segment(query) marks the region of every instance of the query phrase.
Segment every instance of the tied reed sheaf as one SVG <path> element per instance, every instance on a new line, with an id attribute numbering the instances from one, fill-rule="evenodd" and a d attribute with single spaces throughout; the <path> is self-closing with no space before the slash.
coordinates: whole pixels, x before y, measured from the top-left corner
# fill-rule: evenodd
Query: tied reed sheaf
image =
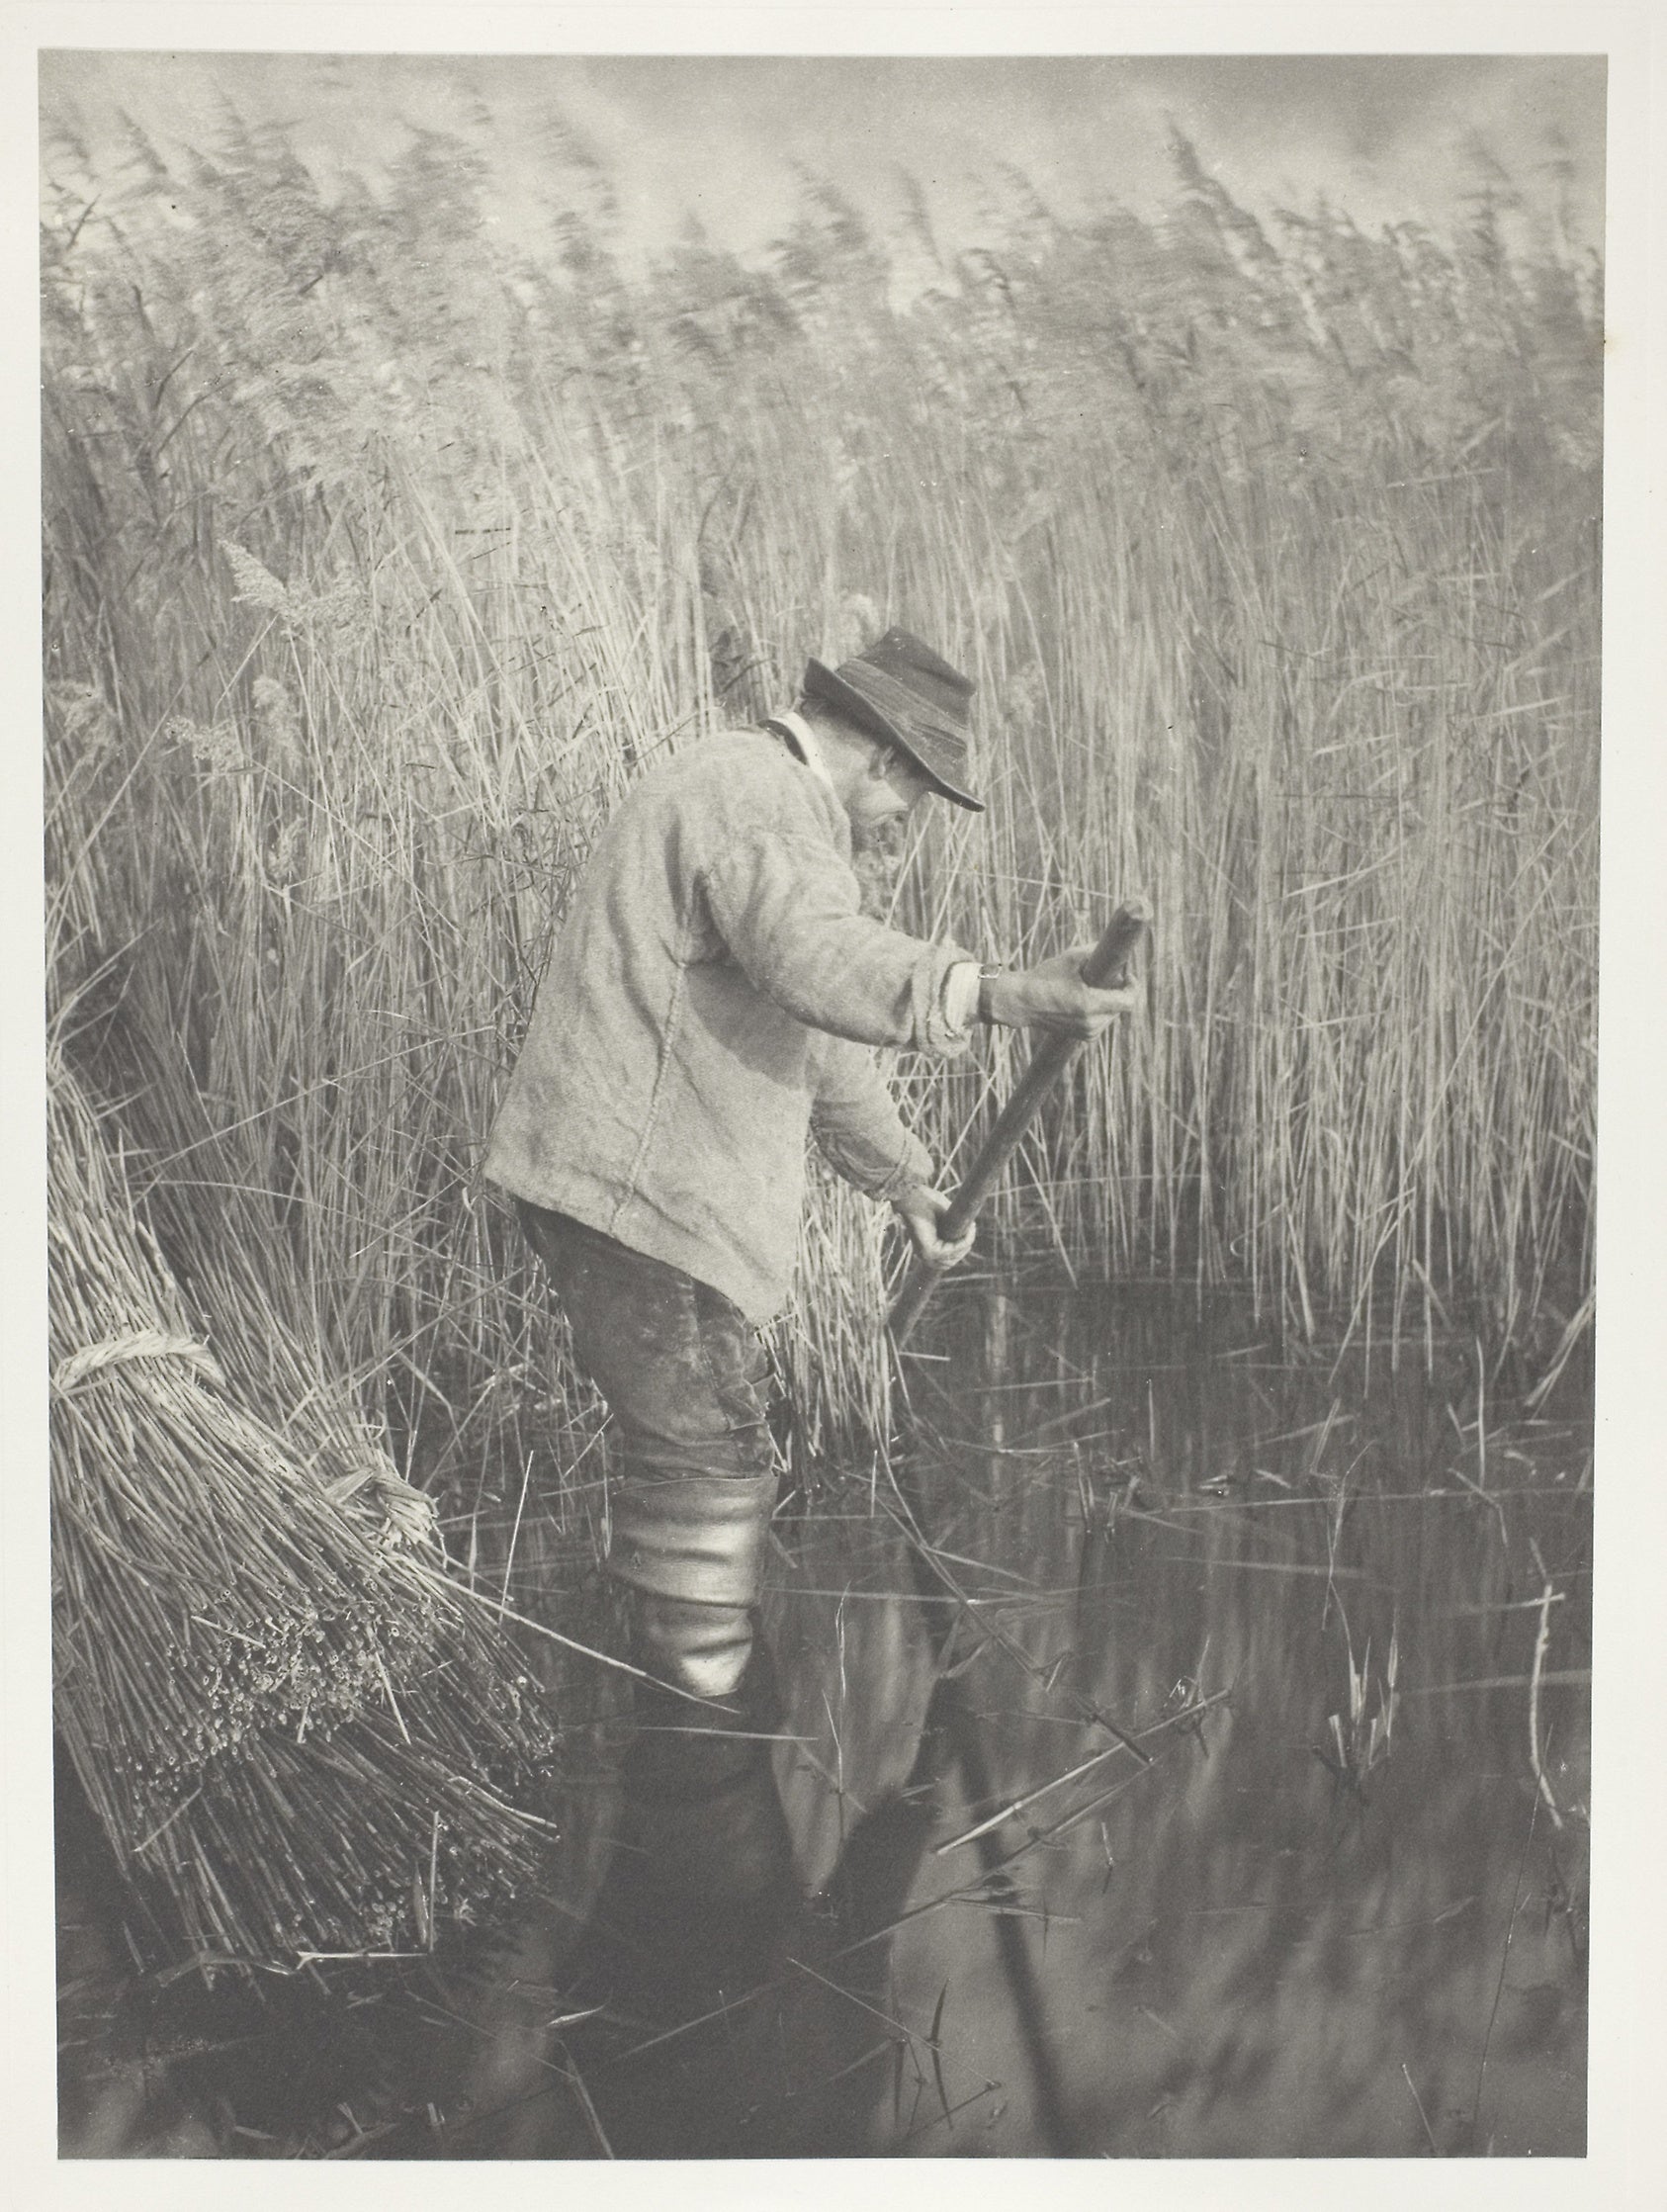
<path id="1" fill-rule="evenodd" d="M 350 1952 L 421 1944 L 536 1873 L 543 1822 L 506 1801 L 503 1790 L 530 1786 L 551 1736 L 524 1711 L 505 1649 L 465 1596 L 416 1550 L 428 1510 L 367 1440 L 338 1427 L 333 1440 L 343 1471 L 327 1482 L 293 1431 L 233 1401 L 219 1364 L 196 1336 L 161 1256 L 132 1211 L 120 1157 L 57 1049 L 48 1066 L 54 1702 L 59 1732 L 83 1788 L 144 1904 L 152 1940 L 202 1960 L 278 1963 L 321 1946 Z"/>
<path id="2" fill-rule="evenodd" d="M 252 1221 L 283 1326 L 407 1439 L 440 1502 L 467 1513 L 534 1460 L 560 1489 L 560 1427 L 583 1406 L 507 1217 L 475 1172 L 568 883 L 620 791 L 664 752 L 785 701 L 807 651 L 835 659 L 893 620 L 920 630 L 979 679 L 981 819 L 934 819 L 910 853 L 894 906 L 904 924 L 1014 962 L 1094 933 L 1119 891 L 1152 897 L 1151 1006 L 1109 1064 L 1086 1056 L 1014 1165 L 988 1241 L 1093 1269 L 1241 1281 L 1301 1331 L 1325 1308 L 1392 1342 L 1449 1316 L 1531 1350 L 1567 1324 L 1589 1280 L 1595 1067 L 1600 310 L 1594 273 L 1552 238 L 1528 235 L 1492 172 L 1448 234 L 1409 221 L 1372 236 L 1327 212 L 1258 223 L 1179 141 L 1170 213 L 1058 221 L 1014 179 L 982 251 L 942 257 L 921 209 L 887 242 L 815 183 L 770 254 L 746 263 L 694 238 L 647 270 L 620 257 L 609 179 L 553 125 L 545 212 L 494 225 L 483 156 L 428 133 L 374 182 L 320 188 L 280 132 L 234 122 L 174 165 L 135 133 L 122 173 L 93 179 L 70 138 L 49 137 L 44 256 L 46 624 L 54 955 L 66 987 L 99 976 L 110 1069 L 185 1277 L 213 1281 L 221 1205 Z M 888 1432 L 878 1219 L 820 1184 L 780 1354 L 813 1443 Z M 1013 1077 L 1001 1039 L 953 1071 L 903 1068 L 911 1110 L 953 1176 Z M 556 1377 L 554 1409 L 506 1376 Z"/>

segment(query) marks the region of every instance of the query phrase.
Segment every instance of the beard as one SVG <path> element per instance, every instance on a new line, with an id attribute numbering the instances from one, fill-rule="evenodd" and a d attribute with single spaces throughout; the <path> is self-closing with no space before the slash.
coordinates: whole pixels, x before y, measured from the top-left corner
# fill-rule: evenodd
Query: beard
<path id="1" fill-rule="evenodd" d="M 907 830 L 902 819 L 895 819 L 853 836 L 852 865 L 860 887 L 859 911 L 866 917 L 883 921 L 889 917 L 904 862 Z"/>

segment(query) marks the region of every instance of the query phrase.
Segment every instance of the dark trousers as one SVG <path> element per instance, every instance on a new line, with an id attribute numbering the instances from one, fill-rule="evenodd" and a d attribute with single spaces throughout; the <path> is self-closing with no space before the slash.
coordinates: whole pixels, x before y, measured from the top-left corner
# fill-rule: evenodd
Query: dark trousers
<path id="1" fill-rule="evenodd" d="M 765 1549 L 778 1476 L 767 1416 L 765 1353 L 741 1309 L 716 1289 L 565 1215 L 518 1200 L 518 1213 L 570 1319 L 575 1355 L 608 1403 L 619 1441 L 610 1468 L 610 1574 L 627 1589 L 638 1655 L 652 1673 L 705 1697 L 726 1697 L 738 1687 L 749 1658 Z"/>

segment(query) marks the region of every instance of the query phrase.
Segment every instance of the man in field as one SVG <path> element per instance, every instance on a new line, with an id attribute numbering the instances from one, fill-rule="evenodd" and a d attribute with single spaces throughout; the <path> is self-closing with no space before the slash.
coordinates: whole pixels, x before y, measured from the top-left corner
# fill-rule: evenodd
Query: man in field
<path id="1" fill-rule="evenodd" d="M 865 914 L 852 856 L 933 795 L 981 811 L 965 782 L 972 684 L 912 634 L 896 629 L 834 670 L 812 659 L 794 712 L 696 744 L 643 777 L 611 819 L 574 893 L 488 1148 L 484 1173 L 510 1193 L 569 1315 L 576 1354 L 610 1404 L 621 1448 L 611 1502 L 610 1572 L 627 1591 L 637 1658 L 677 1689 L 727 1700 L 747 1666 L 776 1475 L 756 1328 L 784 1303 L 800 1224 L 808 1134 L 839 1175 L 899 1214 L 922 1259 L 940 1269 L 962 1260 L 972 1239 L 943 1244 L 936 1223 L 947 1202 L 923 1146 L 904 1128 L 870 1048 L 891 1045 L 946 1059 L 963 1052 L 979 1021 L 1092 1036 L 1134 1003 L 1131 989 L 1095 990 L 1081 979 L 1082 946 L 1023 973 L 986 970 L 958 946 L 916 939 Z"/>

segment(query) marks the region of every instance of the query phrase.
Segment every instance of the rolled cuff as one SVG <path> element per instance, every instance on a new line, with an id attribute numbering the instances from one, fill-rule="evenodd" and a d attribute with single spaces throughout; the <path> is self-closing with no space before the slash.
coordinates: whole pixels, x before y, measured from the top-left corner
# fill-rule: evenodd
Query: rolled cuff
<path id="1" fill-rule="evenodd" d="M 613 1579 L 638 1590 L 694 1603 L 746 1607 L 756 1603 L 778 1481 L 775 1471 L 749 1478 L 688 1474 L 658 1481 L 627 1469 L 610 1499 L 611 1532 L 608 1570 Z"/>
<path id="2" fill-rule="evenodd" d="M 913 1047 L 935 1058 L 955 1058 L 968 1051 L 971 1022 L 959 1018 L 959 993 L 963 988 L 954 980 L 969 965 L 973 973 L 973 1009 L 976 1013 L 977 965 L 958 947 L 950 945 L 927 946 L 912 975 Z M 952 995 L 956 998 L 956 1015 L 950 1015 Z"/>
<path id="3" fill-rule="evenodd" d="M 924 1146 L 912 1135 L 907 1135 L 905 1152 L 883 1182 L 870 1187 L 869 1194 L 880 1200 L 891 1201 L 908 1190 L 932 1186 L 934 1181 L 933 1163 Z"/>
<path id="4" fill-rule="evenodd" d="M 959 959 L 949 967 L 943 986 L 943 1008 L 945 1020 L 950 1028 L 964 1034 L 969 1033 L 977 1018 L 979 1002 L 981 969 L 977 963 Z"/>

